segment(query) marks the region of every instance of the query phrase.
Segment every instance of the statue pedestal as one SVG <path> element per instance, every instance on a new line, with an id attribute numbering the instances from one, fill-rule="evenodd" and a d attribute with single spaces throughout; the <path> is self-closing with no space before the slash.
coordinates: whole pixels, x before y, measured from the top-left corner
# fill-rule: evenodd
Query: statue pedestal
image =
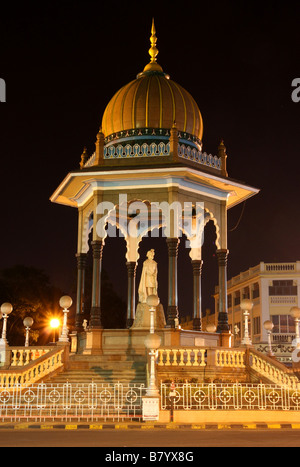
<path id="1" fill-rule="evenodd" d="M 89 355 L 102 355 L 103 353 L 102 338 L 103 330 L 99 329 L 99 330 L 92 329 L 94 330 L 88 330 L 86 333 L 86 340 L 85 349 L 82 354 Z"/>
<path id="2" fill-rule="evenodd" d="M 145 329 L 150 330 L 150 310 L 149 306 L 145 303 L 139 303 L 137 307 L 135 320 L 131 329 Z M 163 329 L 166 325 L 164 310 L 162 304 L 159 304 L 156 309 L 154 316 L 154 325 L 155 329 Z"/>

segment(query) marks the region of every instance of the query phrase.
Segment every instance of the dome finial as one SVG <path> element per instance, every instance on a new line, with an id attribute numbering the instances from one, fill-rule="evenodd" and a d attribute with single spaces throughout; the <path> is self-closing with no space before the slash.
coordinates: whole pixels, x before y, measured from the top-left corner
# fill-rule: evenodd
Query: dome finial
<path id="1" fill-rule="evenodd" d="M 156 46 L 157 42 L 156 30 L 154 21 L 154 17 L 152 20 L 151 35 L 150 40 L 151 46 L 149 50 L 149 54 L 151 59 L 150 63 L 145 67 L 144 72 L 149 71 L 157 71 L 161 72 L 163 71 L 161 67 L 157 62 L 157 58 L 156 58 L 159 52 Z"/>
<path id="2" fill-rule="evenodd" d="M 156 31 L 155 27 L 154 18 L 152 19 L 151 38 L 150 36 L 151 47 L 149 50 L 149 54 L 151 58 L 151 63 L 156 63 L 157 59 L 156 58 L 159 52 L 156 46 L 157 40 Z"/>

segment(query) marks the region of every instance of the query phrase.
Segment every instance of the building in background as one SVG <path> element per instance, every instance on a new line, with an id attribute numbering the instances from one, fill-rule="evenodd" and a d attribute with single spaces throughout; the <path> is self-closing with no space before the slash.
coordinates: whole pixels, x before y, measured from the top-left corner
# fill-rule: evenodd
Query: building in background
<path id="1" fill-rule="evenodd" d="M 291 362 L 292 342 L 295 337 L 295 325 L 294 320 L 290 315 L 291 307 L 300 307 L 300 261 L 292 263 L 266 263 L 262 262 L 258 265 L 243 272 L 229 280 L 227 284 L 228 314 L 229 325 L 235 340 L 235 346 L 240 344 L 244 334 L 243 318 L 240 304 L 243 299 L 252 299 L 254 306 L 250 318 L 250 334 L 252 342 L 256 349 L 264 353 L 268 351 L 267 343 L 268 339 L 267 332 L 264 327 L 264 322 L 268 320 L 272 321 L 274 325 L 272 336 L 272 348 L 275 356 L 283 363 Z M 215 320 L 217 315 L 219 294 L 216 286 L 215 301 Z"/>

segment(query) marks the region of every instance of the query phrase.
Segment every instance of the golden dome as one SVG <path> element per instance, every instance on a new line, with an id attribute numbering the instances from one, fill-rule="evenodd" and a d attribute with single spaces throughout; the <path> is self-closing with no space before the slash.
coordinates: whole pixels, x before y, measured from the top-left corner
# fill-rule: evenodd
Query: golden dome
<path id="1" fill-rule="evenodd" d="M 152 26 L 151 45 L 149 52 L 152 61 L 146 66 L 143 72 L 138 75 L 136 79 L 123 87 L 116 93 L 107 106 L 104 113 L 102 123 L 102 131 L 106 137 L 112 134 L 128 130 L 147 128 L 156 129 L 171 129 L 175 121 L 178 132 L 185 132 L 192 135 L 201 140 L 203 135 L 203 120 L 199 109 L 193 97 L 183 87 L 171 80 L 169 76 L 163 72 L 162 68 L 156 61 L 157 54 L 155 28 L 153 22 Z"/>
<path id="2" fill-rule="evenodd" d="M 175 121 L 178 131 L 186 132 L 202 140 L 203 130 L 203 123 L 201 114 L 195 101 L 191 95 L 184 89 L 180 85 L 169 79 L 163 74 L 159 72 L 147 72 L 142 74 L 139 78 L 124 86 L 121 90 L 116 93 L 107 106 L 103 116 L 102 125 L 102 132 L 107 136 L 125 130 L 144 128 L 159 128 L 170 129 Z"/>

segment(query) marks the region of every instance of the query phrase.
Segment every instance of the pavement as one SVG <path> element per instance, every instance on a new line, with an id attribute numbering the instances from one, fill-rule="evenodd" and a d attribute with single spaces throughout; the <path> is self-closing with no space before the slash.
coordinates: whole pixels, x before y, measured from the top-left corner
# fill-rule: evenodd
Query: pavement
<path id="1" fill-rule="evenodd" d="M 101 423 L 97 424 L 83 423 L 48 423 L 33 423 L 35 422 L 25 423 L 20 422 L 14 423 L 4 423 L 0 423 L 0 430 L 13 430 L 17 431 L 28 430 L 41 430 L 46 431 L 59 430 L 72 431 L 85 430 L 98 431 L 117 430 L 121 431 L 127 430 L 152 431 L 165 430 L 169 431 L 176 430 L 190 430 L 194 431 L 219 430 L 217 431 L 226 430 L 279 430 L 300 430 L 300 424 L 266 424 L 261 423 L 245 424 L 183 424 L 169 423 L 165 424 L 159 423 L 142 422 L 116 423 Z"/>

